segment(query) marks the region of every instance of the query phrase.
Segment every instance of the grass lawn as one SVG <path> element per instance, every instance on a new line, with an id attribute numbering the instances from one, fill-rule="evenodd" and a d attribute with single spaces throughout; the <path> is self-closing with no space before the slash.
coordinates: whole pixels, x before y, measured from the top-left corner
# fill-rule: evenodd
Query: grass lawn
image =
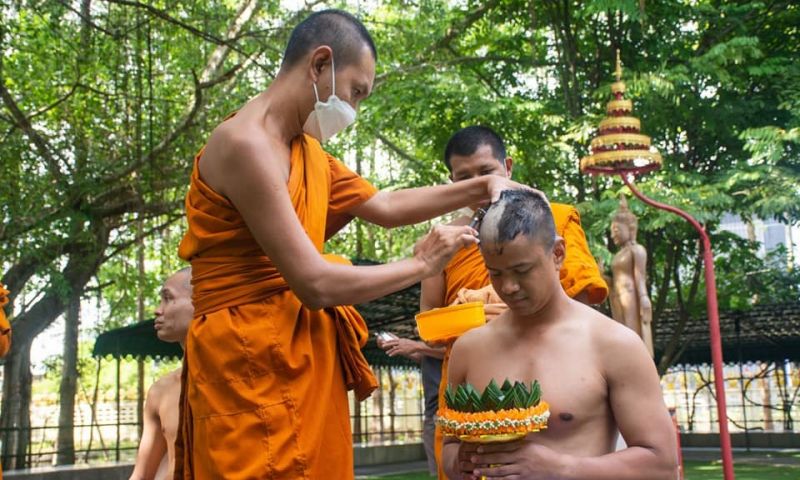
<path id="1" fill-rule="evenodd" d="M 393 475 L 378 477 L 370 477 L 365 480 L 431 480 L 437 478 L 431 476 L 424 472 L 419 472 L 417 473 L 413 473 L 398 475 Z"/>
<path id="2" fill-rule="evenodd" d="M 779 466 L 752 464 L 741 464 L 733 466 L 737 480 L 797 480 L 800 476 L 800 466 Z M 704 462 L 690 461 L 685 463 L 685 480 L 718 480 L 722 478 L 722 465 L 718 462 Z"/>
<path id="3" fill-rule="evenodd" d="M 797 480 L 800 476 L 800 466 L 779 466 L 748 464 L 735 465 L 736 480 Z M 691 461 L 685 463 L 685 480 L 718 480 L 722 478 L 722 466 L 717 462 L 705 462 Z M 434 478 L 423 472 L 398 475 L 378 477 L 372 477 L 366 480 L 430 480 Z"/>

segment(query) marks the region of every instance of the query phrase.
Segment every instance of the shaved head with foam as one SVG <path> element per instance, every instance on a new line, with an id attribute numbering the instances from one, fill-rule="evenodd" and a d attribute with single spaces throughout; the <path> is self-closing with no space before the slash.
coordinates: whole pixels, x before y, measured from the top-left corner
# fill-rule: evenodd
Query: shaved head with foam
<path id="1" fill-rule="evenodd" d="M 503 191 L 499 200 L 490 205 L 481 223 L 479 231 L 482 248 L 492 248 L 502 254 L 502 246 L 520 235 L 524 235 L 540 243 L 548 253 L 553 247 L 556 239 L 554 220 L 550 206 L 542 196 L 530 190 L 517 189 Z"/>

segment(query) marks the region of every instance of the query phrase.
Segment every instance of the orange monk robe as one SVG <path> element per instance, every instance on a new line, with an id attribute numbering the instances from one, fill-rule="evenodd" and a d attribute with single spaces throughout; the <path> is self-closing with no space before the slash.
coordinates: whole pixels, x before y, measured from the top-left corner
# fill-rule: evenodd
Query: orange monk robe
<path id="1" fill-rule="evenodd" d="M 9 351 L 11 344 L 11 326 L 5 314 L 4 308 L 8 301 L 7 295 L 10 294 L 1 283 L 0 285 L 0 357 L 4 357 Z"/>
<path id="2" fill-rule="evenodd" d="M 367 341 L 366 324 L 352 306 L 312 310 L 304 307 L 259 246 L 234 206 L 202 181 L 197 170 L 202 150 L 196 159 L 186 203 L 189 228 L 180 246 L 180 256 L 191 262 L 195 314 L 187 337 L 181 405 L 181 434 L 176 444 L 176 479 L 353 479 L 353 454 L 347 389 L 354 389 L 359 400 L 367 397 L 378 385 L 359 348 Z M 291 145 L 291 170 L 287 188 L 298 218 L 321 255 L 324 241 L 352 218 L 346 212 L 375 195 L 375 188 L 323 151 L 319 143 L 309 136 L 299 136 Z"/>
<path id="3" fill-rule="evenodd" d="M 566 253 L 560 272 L 560 282 L 568 296 L 573 297 L 585 291 L 591 304 L 603 303 L 608 294 L 608 287 L 601 274 L 594 258 L 590 253 L 580 221 L 580 215 L 573 206 L 551 202 L 556 234 L 565 239 Z M 459 293 L 463 296 L 472 290 L 479 290 L 491 284 L 489 274 L 477 245 L 472 245 L 459 251 L 445 268 L 445 304 L 449 305 L 458 301 Z M 442 380 L 439 391 L 440 408 L 443 401 L 443 395 L 447 385 L 448 365 L 450 350 L 448 345 L 443 361 Z M 440 479 L 446 479 L 441 462 L 441 454 L 443 438 L 437 427 L 435 441 L 435 450 Z"/>
<path id="4" fill-rule="evenodd" d="M 4 311 L 4 307 L 8 302 L 7 296 L 9 293 L 1 283 L 0 285 L 0 357 L 4 357 L 9 351 L 11 344 L 11 328 Z M 0 468 L 0 480 L 2 480 L 2 471 Z"/>

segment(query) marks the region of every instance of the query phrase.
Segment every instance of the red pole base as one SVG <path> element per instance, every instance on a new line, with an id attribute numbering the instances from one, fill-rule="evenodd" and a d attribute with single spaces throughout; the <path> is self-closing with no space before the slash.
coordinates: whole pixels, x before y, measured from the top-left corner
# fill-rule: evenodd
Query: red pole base
<path id="1" fill-rule="evenodd" d="M 676 414 L 676 410 L 673 406 L 669 411 L 671 419 L 675 428 L 677 444 L 678 475 L 678 480 L 684 480 L 684 469 L 682 453 L 680 436 L 681 432 L 677 421 Z"/>

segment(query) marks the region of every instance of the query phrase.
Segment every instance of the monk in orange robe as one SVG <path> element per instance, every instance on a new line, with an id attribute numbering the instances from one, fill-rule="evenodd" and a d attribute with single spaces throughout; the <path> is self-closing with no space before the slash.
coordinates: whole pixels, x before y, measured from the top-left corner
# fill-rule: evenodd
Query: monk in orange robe
<path id="1" fill-rule="evenodd" d="M 463 226 L 437 226 L 415 246 L 414 257 L 381 266 L 355 267 L 322 253 L 325 241 L 355 217 L 387 227 L 416 223 L 471 204 L 497 199 L 504 189 L 522 187 L 502 176 L 491 176 L 450 185 L 380 192 L 323 150 L 320 144 L 353 121 L 360 101 L 368 96 L 374 82 L 376 54 L 370 35 L 359 21 L 343 11 L 327 10 L 312 14 L 292 31 L 279 73 L 269 87 L 217 127 L 195 160 L 186 202 L 188 229 L 180 245 L 180 256 L 192 263 L 194 317 L 187 336 L 181 395 L 181 434 L 176 444 L 176 479 L 353 479 L 353 456 L 347 390 L 352 388 L 358 401 L 367 397 L 377 384 L 360 350 L 367 338 L 365 322 L 350 305 L 378 298 L 438 273 L 458 249 L 477 241 L 474 229 Z"/>
<path id="2" fill-rule="evenodd" d="M 11 326 L 5 314 L 4 308 L 8 301 L 8 297 L 9 291 L 5 289 L 4 285 L 0 282 L 0 357 L 4 357 L 9 352 L 11 345 Z M 2 468 L 0 468 L 0 480 L 2 480 Z"/>
<path id="3" fill-rule="evenodd" d="M 481 299 L 487 306 L 487 319 L 497 316 L 503 310 L 497 302 L 502 302 L 492 290 L 489 274 L 478 246 L 473 244 L 460 250 L 447 265 L 442 274 L 430 277 L 422 282 L 420 306 L 423 311 L 448 305 Z M 565 240 L 566 254 L 560 273 L 560 282 L 568 296 L 588 304 L 601 304 L 608 295 L 608 288 L 588 247 L 578 211 L 570 205 L 550 203 L 557 234 Z M 479 126 L 471 126 L 456 132 L 449 141 L 445 150 L 444 160 L 452 181 L 456 183 L 488 175 L 501 175 L 511 178 L 513 161 L 507 154 L 502 138 L 490 128 Z M 435 449 L 440 480 L 446 478 L 441 464 L 442 434 L 436 429 Z M 465 225 L 471 222 L 470 213 L 453 220 L 452 225 Z M 450 349 L 448 345 L 443 361 L 442 378 L 446 379 Z M 440 384 L 440 405 L 446 386 L 446 380 Z M 479 205 L 474 205 L 471 210 L 477 209 Z"/>

